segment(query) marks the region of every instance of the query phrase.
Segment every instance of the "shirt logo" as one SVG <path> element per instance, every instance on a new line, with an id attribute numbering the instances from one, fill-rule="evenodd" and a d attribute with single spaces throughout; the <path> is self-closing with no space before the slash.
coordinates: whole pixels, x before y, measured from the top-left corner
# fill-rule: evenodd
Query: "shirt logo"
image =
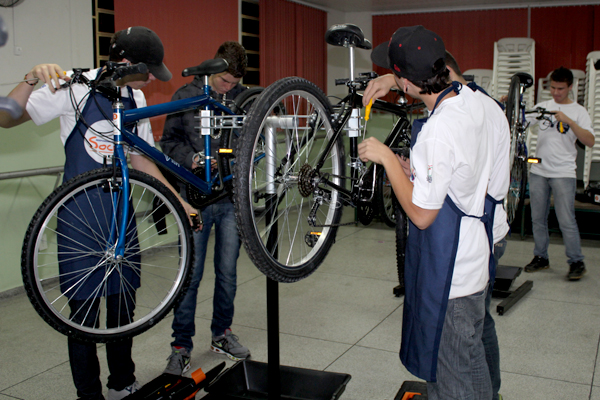
<path id="1" fill-rule="evenodd" d="M 432 171 L 433 167 L 432 165 L 428 165 L 427 179 L 426 177 L 426 179 L 428 183 L 432 183 Z"/>

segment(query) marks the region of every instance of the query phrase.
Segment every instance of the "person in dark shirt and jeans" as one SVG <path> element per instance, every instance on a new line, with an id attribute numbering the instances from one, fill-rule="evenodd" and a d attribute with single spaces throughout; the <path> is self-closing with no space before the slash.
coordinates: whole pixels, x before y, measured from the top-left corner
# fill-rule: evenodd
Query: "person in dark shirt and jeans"
<path id="1" fill-rule="evenodd" d="M 198 289 L 203 275 L 208 242 L 212 226 L 215 226 L 214 266 L 216 275 L 213 302 L 213 314 L 211 326 L 212 336 L 211 351 L 227 355 L 231 360 L 242 360 L 250 356 L 248 348 L 240 344 L 236 335 L 232 335 L 231 328 L 234 312 L 234 301 L 237 285 L 236 279 L 237 259 L 239 255 L 240 243 L 233 205 L 231 198 L 227 197 L 202 209 L 203 227 L 201 231 L 194 233 L 195 258 L 192 280 L 185 296 L 174 312 L 172 350 L 165 372 L 180 375 L 190 369 L 190 358 L 193 347 L 192 338 L 195 334 L 195 315 Z M 160 144 L 163 152 L 186 168 L 192 170 L 199 167 L 198 161 L 204 158 L 198 155 L 204 148 L 204 138 L 198 130 L 197 109 L 174 114 L 167 118 Z M 221 58 L 227 60 L 229 66 L 227 71 L 209 76 L 212 97 L 226 104 L 246 89 L 239 82 L 246 72 L 247 60 L 245 49 L 238 42 L 225 42 L 219 48 L 214 58 Z M 204 94 L 203 78 L 196 76 L 192 82 L 181 87 L 172 97 L 173 101 Z M 219 139 L 211 138 L 211 147 L 215 153 L 219 146 Z M 215 168 L 214 153 L 210 167 Z M 185 196 L 184 186 L 181 194 Z"/>

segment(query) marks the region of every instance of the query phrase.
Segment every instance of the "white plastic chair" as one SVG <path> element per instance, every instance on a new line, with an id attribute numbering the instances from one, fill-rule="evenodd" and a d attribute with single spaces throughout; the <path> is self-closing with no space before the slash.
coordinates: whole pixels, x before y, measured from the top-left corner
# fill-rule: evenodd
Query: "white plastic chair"
<path id="1" fill-rule="evenodd" d="M 485 90 L 486 92 L 490 93 L 491 84 L 493 77 L 493 69 L 470 69 L 463 72 L 463 75 L 472 75 L 474 78 L 474 82 L 479 86 Z"/>

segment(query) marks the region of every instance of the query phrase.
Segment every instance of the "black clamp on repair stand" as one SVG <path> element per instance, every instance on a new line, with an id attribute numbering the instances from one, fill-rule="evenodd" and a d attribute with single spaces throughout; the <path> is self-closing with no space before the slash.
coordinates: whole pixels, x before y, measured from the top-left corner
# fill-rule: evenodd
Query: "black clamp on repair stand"
<path id="1" fill-rule="evenodd" d="M 232 399 L 257 400 L 270 400 L 291 399 L 296 400 L 339 399 L 351 377 L 347 374 L 306 369 L 280 365 L 279 320 L 279 303 L 278 282 L 267 277 L 267 320 L 268 342 L 268 363 L 246 360 L 238 362 L 222 374 L 205 389 L 209 394 L 202 399 L 213 400 L 228 400 Z M 267 243 L 267 248 L 274 249 L 276 244 L 277 229 L 272 229 L 271 234 Z M 266 209 L 270 210 L 275 209 L 267 204 Z"/>
<path id="2" fill-rule="evenodd" d="M 522 273 L 522 267 L 498 266 L 496 272 L 496 276 L 493 288 L 492 297 L 505 299 L 497 306 L 497 311 L 499 315 L 502 315 L 518 302 L 526 293 L 530 291 L 533 286 L 533 282 L 529 280 L 526 281 L 514 291 L 510 291 L 510 288 L 515 279 Z"/>

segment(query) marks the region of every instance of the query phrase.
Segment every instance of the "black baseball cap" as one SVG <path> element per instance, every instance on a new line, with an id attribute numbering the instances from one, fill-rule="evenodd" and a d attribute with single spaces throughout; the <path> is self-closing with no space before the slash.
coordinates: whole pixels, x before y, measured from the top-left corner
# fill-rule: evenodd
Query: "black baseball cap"
<path id="1" fill-rule="evenodd" d="M 420 25 L 409 27 L 401 27 L 395 32 L 387 43 L 383 43 L 378 46 L 372 51 L 371 56 L 373 63 L 381 67 L 391 69 L 397 76 L 405 78 L 411 81 L 424 81 L 436 75 L 445 69 L 445 47 L 441 38 L 437 34 Z"/>
<path id="2" fill-rule="evenodd" d="M 164 47 L 158 35 L 150 29 L 142 26 L 134 26 L 121 31 L 112 46 L 115 53 L 122 57 L 127 59 L 133 63 L 143 63 L 147 65 L 150 72 L 158 79 L 162 81 L 167 81 L 171 79 L 172 75 L 163 62 L 164 54 Z"/>

